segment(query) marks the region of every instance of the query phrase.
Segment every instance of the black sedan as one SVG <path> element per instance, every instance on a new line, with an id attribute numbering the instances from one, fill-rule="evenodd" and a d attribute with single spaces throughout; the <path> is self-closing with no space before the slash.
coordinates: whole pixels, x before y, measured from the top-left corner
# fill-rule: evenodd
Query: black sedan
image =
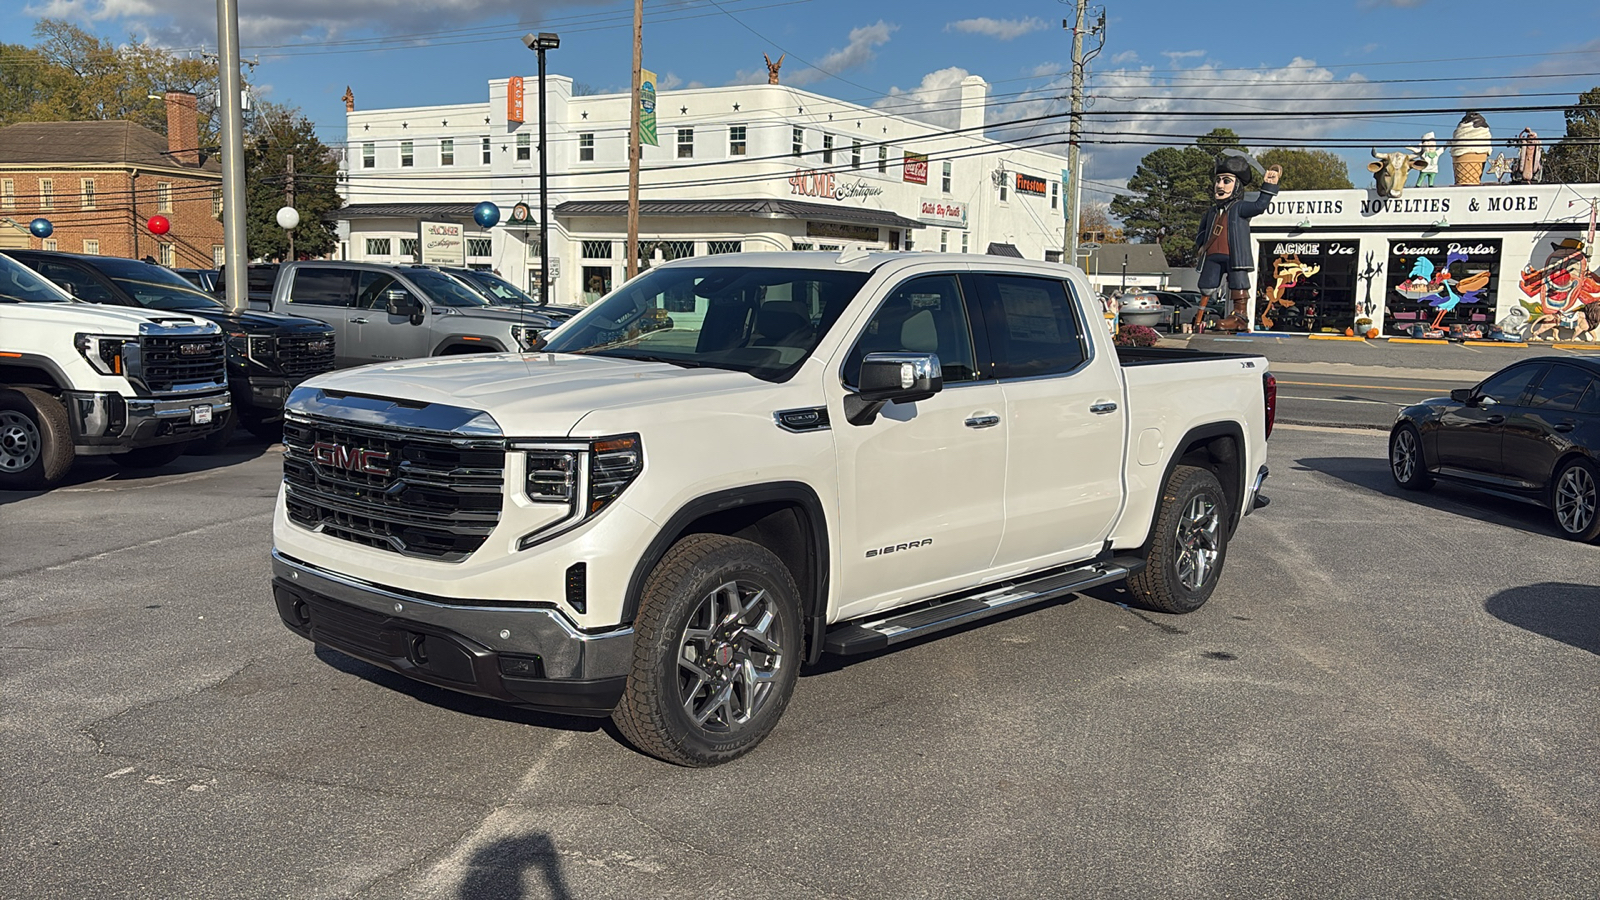
<path id="1" fill-rule="evenodd" d="M 1474 387 L 1454 390 L 1449 398 L 1435 398 L 1401 410 L 1390 436 L 1389 459 L 1392 476 L 1403 489 L 1424 490 L 1440 479 L 1547 506 L 1563 534 L 1575 540 L 1594 541 L 1600 532 L 1600 356 L 1535 358 L 1513 364 Z"/>

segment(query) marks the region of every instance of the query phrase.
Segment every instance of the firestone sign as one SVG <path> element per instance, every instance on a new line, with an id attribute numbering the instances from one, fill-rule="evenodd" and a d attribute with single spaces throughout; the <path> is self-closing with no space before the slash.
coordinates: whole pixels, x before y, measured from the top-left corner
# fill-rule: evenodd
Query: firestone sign
<path id="1" fill-rule="evenodd" d="M 1016 192 L 1043 196 L 1047 191 L 1047 183 L 1045 179 L 1018 172 L 1015 179 Z"/>
<path id="2" fill-rule="evenodd" d="M 967 209 L 965 204 L 938 198 L 925 198 L 920 201 L 918 220 L 925 223 L 948 227 L 965 228 L 967 224 Z"/>

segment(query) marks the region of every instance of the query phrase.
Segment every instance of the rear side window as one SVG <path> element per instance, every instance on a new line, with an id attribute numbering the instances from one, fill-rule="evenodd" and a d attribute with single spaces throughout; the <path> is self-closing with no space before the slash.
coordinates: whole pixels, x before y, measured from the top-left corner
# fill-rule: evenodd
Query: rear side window
<path id="1" fill-rule="evenodd" d="M 1600 379 L 1590 378 L 1588 386 L 1584 394 L 1576 405 L 1576 413 L 1600 416 Z"/>
<path id="2" fill-rule="evenodd" d="M 1591 380 L 1587 374 L 1571 366 L 1555 365 L 1550 368 L 1528 401 L 1528 406 L 1549 411 L 1574 411 Z"/>
<path id="3" fill-rule="evenodd" d="M 1477 391 L 1478 396 L 1491 398 L 1498 404 L 1518 404 L 1532 381 L 1545 370 L 1546 366 L 1542 364 L 1530 364 L 1516 366 L 1493 376 L 1481 384 Z"/>
<path id="4" fill-rule="evenodd" d="M 252 268 L 247 269 L 247 291 L 254 293 L 270 293 L 274 290 L 277 274 L 277 268 Z"/>
<path id="5" fill-rule="evenodd" d="M 997 378 L 1017 378 L 1059 374 L 1073 371 L 1087 359 L 1083 328 L 1065 284 L 1057 279 L 992 274 L 976 276 L 983 292 L 991 351 L 994 357 Z"/>
<path id="6" fill-rule="evenodd" d="M 295 270 L 289 301 L 296 304 L 341 307 L 349 306 L 354 298 L 355 272 L 341 269 L 312 267 Z"/>

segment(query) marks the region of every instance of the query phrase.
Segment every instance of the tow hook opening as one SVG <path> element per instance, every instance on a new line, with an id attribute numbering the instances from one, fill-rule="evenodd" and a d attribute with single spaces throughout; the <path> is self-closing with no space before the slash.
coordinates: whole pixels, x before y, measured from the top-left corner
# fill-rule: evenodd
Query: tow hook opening
<path id="1" fill-rule="evenodd" d="M 426 635 L 420 634 L 412 634 L 410 639 L 408 656 L 413 664 L 423 668 L 428 662 L 428 654 L 426 644 Z"/>
<path id="2" fill-rule="evenodd" d="M 291 612 L 296 623 L 302 627 L 309 627 L 311 624 L 311 618 L 307 604 L 303 600 L 295 599 L 291 606 Z"/>

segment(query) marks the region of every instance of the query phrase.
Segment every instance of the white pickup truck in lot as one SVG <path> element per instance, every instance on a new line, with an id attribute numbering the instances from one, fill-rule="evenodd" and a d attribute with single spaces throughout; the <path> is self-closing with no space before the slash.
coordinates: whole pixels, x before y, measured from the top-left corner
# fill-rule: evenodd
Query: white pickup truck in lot
<path id="1" fill-rule="evenodd" d="M 793 694 L 800 665 L 827 654 L 862 654 L 1109 582 L 1125 580 L 1139 603 L 1172 614 L 1196 610 L 1214 592 L 1239 520 L 1259 505 L 1276 390 L 1263 357 L 1159 349 L 1118 352 L 1078 269 L 993 256 L 843 253 L 736 254 L 676 261 L 650 270 L 571 319 L 536 352 L 418 360 L 321 375 L 296 389 L 287 406 L 285 478 L 274 521 L 273 594 L 283 623 L 308 639 L 434 685 L 543 710 L 611 717 L 641 750 L 681 765 L 712 765 L 747 753 L 771 731 Z"/>

